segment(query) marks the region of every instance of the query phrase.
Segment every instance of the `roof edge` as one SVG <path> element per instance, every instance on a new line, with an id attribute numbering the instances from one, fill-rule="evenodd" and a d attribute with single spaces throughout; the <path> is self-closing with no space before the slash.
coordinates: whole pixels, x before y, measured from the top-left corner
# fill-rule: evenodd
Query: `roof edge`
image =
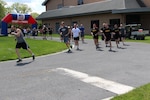
<path id="1" fill-rule="evenodd" d="M 91 14 L 92 15 L 99 14 L 112 13 L 112 10 L 106 10 L 104 11 L 99 11 L 87 13 L 76 14 L 72 15 L 60 16 L 56 16 L 50 17 L 40 18 L 39 16 L 35 19 L 39 20 L 46 19 L 51 19 L 60 18 L 64 18 L 68 17 L 66 18 L 72 17 L 85 16 Z"/>
<path id="2" fill-rule="evenodd" d="M 44 7 L 48 2 L 49 0 L 45 0 L 42 4 Z"/>
<path id="3" fill-rule="evenodd" d="M 150 12 L 150 8 L 146 7 L 142 7 L 144 8 L 138 8 L 124 9 L 116 10 L 112 10 L 112 14 L 118 14 L 131 13 L 137 13 Z"/>

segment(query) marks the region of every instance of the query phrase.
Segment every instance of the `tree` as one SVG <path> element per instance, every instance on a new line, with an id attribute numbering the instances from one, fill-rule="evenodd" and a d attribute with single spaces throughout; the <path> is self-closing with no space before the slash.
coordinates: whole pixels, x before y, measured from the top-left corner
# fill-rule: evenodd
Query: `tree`
<path id="1" fill-rule="evenodd" d="M 31 16 L 35 19 L 39 16 L 39 14 L 35 12 L 30 14 L 32 15 Z M 38 21 L 40 20 L 37 21 L 38 25 L 42 24 L 42 21 Z"/>
<path id="2" fill-rule="evenodd" d="M 2 0 L 1 0 L 0 0 L 0 4 L 4 6 L 8 4 L 4 1 Z"/>
<path id="3" fill-rule="evenodd" d="M 0 12 L 1 10 L 0 15 L 0 21 L 5 15 L 5 8 L 0 2 Z"/>
<path id="4" fill-rule="evenodd" d="M 16 11 L 16 13 L 26 14 L 30 12 L 32 12 L 31 8 L 27 6 L 29 5 L 26 4 L 14 3 L 11 7 L 11 9 Z"/>
<path id="5" fill-rule="evenodd" d="M 34 12 L 30 14 L 32 15 L 31 16 L 34 18 L 38 17 L 40 15 L 38 13 Z"/>

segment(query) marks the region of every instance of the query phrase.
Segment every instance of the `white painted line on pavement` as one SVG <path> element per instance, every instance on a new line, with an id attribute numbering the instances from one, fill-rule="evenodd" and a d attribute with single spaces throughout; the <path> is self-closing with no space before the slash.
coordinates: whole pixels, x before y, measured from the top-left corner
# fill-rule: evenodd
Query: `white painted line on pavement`
<path id="1" fill-rule="evenodd" d="M 135 88 L 130 86 L 124 85 L 119 83 L 104 79 L 99 77 L 93 76 L 88 75 L 88 74 L 72 70 L 65 68 L 58 68 L 53 71 L 55 71 L 60 72 L 62 74 L 67 75 L 74 78 L 78 79 L 83 82 L 87 83 L 100 88 L 107 90 L 114 93 L 118 94 L 118 95 L 126 93 L 132 90 L 133 89 Z"/>

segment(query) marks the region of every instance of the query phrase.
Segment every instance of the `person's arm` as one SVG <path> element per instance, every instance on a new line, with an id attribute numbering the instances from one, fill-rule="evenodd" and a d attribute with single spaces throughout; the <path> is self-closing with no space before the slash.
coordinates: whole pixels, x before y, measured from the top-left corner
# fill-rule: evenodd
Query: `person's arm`
<path id="1" fill-rule="evenodd" d="M 15 37 L 19 37 L 21 32 L 20 28 L 19 30 L 18 28 L 16 32 L 12 32 L 11 34 L 17 36 Z"/>
<path id="2" fill-rule="evenodd" d="M 81 36 L 81 30 L 79 28 L 79 36 Z"/>

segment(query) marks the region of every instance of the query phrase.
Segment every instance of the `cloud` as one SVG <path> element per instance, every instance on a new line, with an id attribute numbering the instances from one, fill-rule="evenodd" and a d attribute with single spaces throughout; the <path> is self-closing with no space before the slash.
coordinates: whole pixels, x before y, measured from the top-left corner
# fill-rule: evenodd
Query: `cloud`
<path id="1" fill-rule="evenodd" d="M 5 2 L 6 2 L 8 6 L 6 7 L 10 7 L 13 3 L 17 2 L 21 3 L 29 5 L 27 6 L 30 7 L 32 10 L 32 12 L 36 12 L 36 13 L 40 14 L 45 11 L 45 6 L 42 6 L 43 0 L 5 0 Z M 38 2 L 37 3 L 37 1 L 38 1 Z"/>
<path id="2" fill-rule="evenodd" d="M 45 6 L 42 6 L 43 0 L 38 0 L 38 3 L 37 0 L 31 0 L 30 4 L 29 2 L 24 4 L 27 4 L 30 8 L 31 6 L 32 12 L 40 13 L 39 14 L 45 11 Z"/>

